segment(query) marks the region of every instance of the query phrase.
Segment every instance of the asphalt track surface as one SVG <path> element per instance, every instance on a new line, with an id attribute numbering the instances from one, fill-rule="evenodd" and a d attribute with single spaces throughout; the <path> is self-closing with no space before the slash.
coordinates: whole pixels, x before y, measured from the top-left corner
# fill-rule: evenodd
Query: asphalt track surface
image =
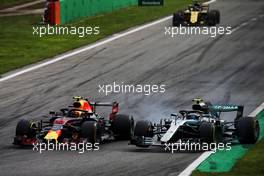
<path id="1" fill-rule="evenodd" d="M 0 83 L 0 159 L 0 175 L 120 175 L 175 175 L 180 172 L 202 153 L 182 152 L 172 154 L 164 152 L 162 148 L 139 149 L 134 146 L 128 146 L 126 141 L 108 143 L 100 146 L 100 151 L 88 152 L 83 154 L 73 151 L 59 151 L 39 153 L 30 149 L 22 149 L 12 146 L 12 141 L 15 131 L 15 126 L 19 119 L 23 118 L 30 119 L 38 119 L 52 109 L 57 109 L 67 106 L 71 101 L 72 96 L 77 95 L 85 96 L 97 101 L 120 101 L 121 113 L 133 114 L 136 119 L 144 119 L 157 120 L 161 117 L 165 117 L 180 109 L 190 107 L 191 99 L 198 96 L 208 99 L 215 103 L 233 103 L 245 105 L 245 114 L 251 113 L 264 99 L 264 85 L 263 81 L 264 73 L 264 35 L 263 31 L 264 21 L 264 4 L 263 0 L 219 0 L 211 6 L 222 10 L 222 26 L 240 27 L 231 35 L 214 38 L 207 36 L 184 35 L 173 38 L 164 35 L 164 26 L 171 26 L 171 21 L 162 23 L 84 53 Z M 127 84 L 166 84 L 166 93 L 147 96 L 140 94 L 112 94 L 107 96 L 98 93 L 98 85 L 124 81 Z M 241 26 L 244 21 L 246 25 Z"/>

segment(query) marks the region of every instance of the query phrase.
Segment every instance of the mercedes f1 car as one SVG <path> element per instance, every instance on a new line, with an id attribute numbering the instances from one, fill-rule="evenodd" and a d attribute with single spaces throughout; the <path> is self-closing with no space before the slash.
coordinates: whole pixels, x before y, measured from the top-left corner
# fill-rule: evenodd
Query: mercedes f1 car
<path id="1" fill-rule="evenodd" d="M 170 119 L 165 120 L 161 120 L 159 124 L 153 124 L 149 121 L 138 121 L 135 126 L 134 132 L 134 136 L 132 136 L 130 143 L 135 145 L 139 147 L 148 147 L 152 145 L 164 145 L 167 143 L 175 143 L 180 141 L 180 140 L 184 142 L 189 141 L 200 143 L 217 143 L 221 142 L 225 143 L 229 142 L 233 142 L 237 140 L 242 144 L 251 144 L 256 142 L 259 136 L 259 123 L 257 119 L 252 117 L 243 117 L 243 106 L 233 105 L 213 105 L 209 102 L 205 102 L 201 99 L 194 99 L 195 102 L 192 107 L 192 110 L 183 110 L 179 111 L 179 114 L 172 114 Z M 236 112 L 236 116 L 233 122 L 229 122 L 224 120 L 220 118 L 222 112 Z"/>
<path id="2" fill-rule="evenodd" d="M 100 103 L 92 102 L 88 101 L 88 99 L 80 97 L 74 97 L 73 105 L 68 108 L 62 109 L 58 112 L 50 112 L 50 115 L 46 117 L 46 120 L 35 121 L 31 121 L 23 119 L 19 121 L 16 127 L 16 134 L 14 138 L 14 145 L 31 145 L 38 142 L 51 142 L 55 143 L 59 142 L 64 143 L 70 143 L 74 142 L 77 143 L 86 141 L 92 143 L 99 143 L 105 140 L 124 139 L 130 140 L 131 135 L 131 131 L 134 127 L 133 118 L 127 115 L 118 114 L 118 103 L 115 102 L 111 103 Z M 108 106 L 112 107 L 112 111 L 107 119 L 101 116 L 96 113 L 96 106 Z"/>
<path id="3" fill-rule="evenodd" d="M 178 26 L 182 25 L 187 26 L 193 26 L 202 25 L 215 26 L 215 25 L 220 23 L 220 14 L 219 10 L 209 10 L 209 5 L 203 4 L 201 4 L 197 2 L 193 3 L 194 4 L 189 5 L 188 9 L 187 9 L 183 11 L 179 11 L 173 14 L 173 26 Z"/>

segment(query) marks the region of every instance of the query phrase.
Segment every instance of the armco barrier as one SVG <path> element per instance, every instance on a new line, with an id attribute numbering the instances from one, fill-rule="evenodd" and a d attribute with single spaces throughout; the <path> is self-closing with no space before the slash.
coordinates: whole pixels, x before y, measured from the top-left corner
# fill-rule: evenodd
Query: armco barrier
<path id="1" fill-rule="evenodd" d="M 66 23 L 82 17 L 86 17 L 102 13 L 110 12 L 114 10 L 138 4 L 138 0 L 60 0 L 60 24 Z"/>

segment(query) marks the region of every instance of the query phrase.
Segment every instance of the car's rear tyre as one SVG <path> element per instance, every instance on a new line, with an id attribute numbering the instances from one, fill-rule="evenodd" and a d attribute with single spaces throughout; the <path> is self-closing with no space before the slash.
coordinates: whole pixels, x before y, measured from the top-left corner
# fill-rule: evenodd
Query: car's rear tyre
<path id="1" fill-rule="evenodd" d="M 153 126 L 150 121 L 146 121 L 148 120 L 144 121 L 138 121 L 136 124 L 134 131 L 134 136 L 141 136 L 148 137 L 152 137 L 154 136 L 153 131 Z"/>
<path id="2" fill-rule="evenodd" d="M 237 120 L 237 122 L 236 127 L 238 139 L 241 144 L 252 144 L 256 143 L 259 137 L 259 133 L 260 129 L 258 120 L 256 118 L 248 117 L 243 117 Z"/>
<path id="3" fill-rule="evenodd" d="M 101 135 L 100 130 L 101 130 L 100 127 L 96 121 L 88 121 L 84 122 L 81 126 L 81 133 L 83 138 L 87 138 L 88 142 L 92 143 L 93 144 L 97 142 L 100 142 Z"/>
<path id="4" fill-rule="evenodd" d="M 201 140 L 201 142 L 204 142 L 209 144 L 215 142 L 215 128 L 213 124 L 208 122 L 202 122 L 199 127 L 199 131 Z"/>
<path id="5" fill-rule="evenodd" d="M 183 25 L 184 21 L 184 16 L 183 12 L 179 11 L 180 12 L 177 12 L 173 14 L 173 18 L 172 25 L 174 26 L 178 26 Z"/>
<path id="6" fill-rule="evenodd" d="M 218 24 L 220 23 L 220 11 L 218 10 L 211 10 L 211 13 L 213 13 L 215 17 L 215 23 Z"/>
<path id="7" fill-rule="evenodd" d="M 30 127 L 32 127 L 32 123 L 30 121 L 23 119 L 19 121 L 16 127 L 16 136 L 22 136 L 26 135 L 27 137 L 31 137 L 35 136 L 35 131 Z"/>
<path id="8" fill-rule="evenodd" d="M 208 17 L 207 21 L 209 26 L 215 26 L 217 22 L 216 15 L 217 14 L 213 11 L 209 11 L 208 13 Z"/>
<path id="9" fill-rule="evenodd" d="M 121 114 L 117 114 L 112 124 L 114 134 L 117 139 L 127 140 L 130 139 L 132 134 L 133 134 L 134 126 L 134 122 L 133 117 L 131 117 L 127 115 Z"/>

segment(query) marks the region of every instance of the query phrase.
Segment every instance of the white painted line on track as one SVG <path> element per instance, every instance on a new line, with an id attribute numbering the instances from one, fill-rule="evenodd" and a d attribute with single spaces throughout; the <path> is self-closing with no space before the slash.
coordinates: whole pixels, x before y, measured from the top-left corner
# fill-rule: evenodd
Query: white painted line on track
<path id="1" fill-rule="evenodd" d="M 107 39 L 88 46 L 75 51 L 71 52 L 67 54 L 62 55 L 51 60 L 37 65 L 31 67 L 17 72 L 13 74 L 7 76 L 0 79 L 0 82 L 2 82 L 18 76 L 31 71 L 44 67 L 48 65 L 52 64 L 70 57 L 95 48 L 100 46 L 111 42 L 123 37 L 134 33 L 150 27 L 163 22 L 166 21 L 172 17 L 173 16 L 169 16 L 156 21 L 155 21 L 139 27 L 128 31 L 126 32 L 114 35 L 111 37 Z"/>
<path id="2" fill-rule="evenodd" d="M 213 153 L 212 151 L 209 151 L 205 152 L 202 154 L 193 162 L 184 170 L 177 176 L 187 176 L 191 175 L 191 174 L 193 171 L 194 170 L 206 159 Z"/>
<path id="3" fill-rule="evenodd" d="M 172 18 L 172 15 L 163 18 L 146 24 L 122 33 L 123 32 L 115 34 L 111 37 L 100 42 L 99 42 L 92 44 L 80 49 L 78 49 L 67 54 L 61 55 L 53 59 L 43 63 L 38 64 L 33 66 L 14 73 L 1 78 L 0 77 L 0 82 L 1 82 L 14 78 L 18 76 L 46 66 L 53 64 L 57 62 L 68 58 L 81 53 L 95 48 L 100 46 L 111 42 L 121 38 L 137 32 L 147 28 L 151 27 L 155 25 L 166 21 Z M 215 2 L 217 0 L 212 0 L 208 2 L 205 3 L 208 4 Z"/>
<path id="4" fill-rule="evenodd" d="M 245 22 L 240 25 L 241 27 L 244 26 L 248 25 L 248 22 Z"/>
<path id="5" fill-rule="evenodd" d="M 205 160 L 214 152 L 211 151 L 207 151 L 202 154 L 193 162 L 178 175 L 179 176 L 187 176 L 191 175 L 192 172 Z M 264 108 L 264 102 L 260 105 L 253 111 L 247 116 L 251 117 L 256 117 L 258 113 L 260 113 Z"/>
<path id="6" fill-rule="evenodd" d="M 210 4 L 214 2 L 216 2 L 216 0 L 212 0 L 204 3 L 202 4 Z"/>
<path id="7" fill-rule="evenodd" d="M 245 22 L 244 22 L 238 26 L 232 29 L 232 32 L 234 32 L 243 27 L 248 25 L 249 24 L 251 23 L 249 22 L 253 22 L 258 20 L 259 19 L 255 17 L 253 18 L 252 18 L 249 20 Z M 261 15 L 258 16 L 261 18 Z"/>
<path id="8" fill-rule="evenodd" d="M 252 112 L 247 116 L 251 117 L 256 117 L 258 113 L 260 113 L 264 108 L 264 102 L 259 106 Z"/>
<path id="9" fill-rule="evenodd" d="M 240 27 L 239 26 L 237 27 L 232 29 L 232 33 L 238 30 Z"/>

